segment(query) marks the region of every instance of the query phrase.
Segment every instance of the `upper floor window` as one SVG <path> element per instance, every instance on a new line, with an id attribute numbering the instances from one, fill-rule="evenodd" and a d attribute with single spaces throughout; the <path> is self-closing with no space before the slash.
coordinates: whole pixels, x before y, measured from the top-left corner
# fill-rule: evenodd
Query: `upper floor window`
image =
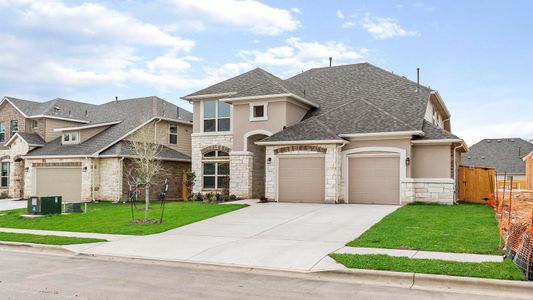
<path id="1" fill-rule="evenodd" d="M 11 136 L 13 136 L 17 131 L 18 133 L 19 127 L 18 120 L 11 120 Z"/>
<path id="2" fill-rule="evenodd" d="M 36 120 L 32 120 L 32 128 L 34 129 L 38 129 L 39 127 L 39 120 L 35 119 Z"/>
<path id="3" fill-rule="evenodd" d="M 203 132 L 221 132 L 230 131 L 230 120 L 231 108 L 230 104 L 219 101 L 214 100 L 210 101 L 203 101 Z"/>
<path id="4" fill-rule="evenodd" d="M 0 122 L 0 142 L 5 142 L 5 124 L 4 122 Z"/>
<path id="5" fill-rule="evenodd" d="M 78 132 L 64 132 L 62 138 L 62 143 L 65 144 L 74 144 L 78 143 L 79 139 L 79 137 Z"/>
<path id="6" fill-rule="evenodd" d="M 0 183 L 0 187 L 4 187 L 4 188 L 9 186 L 9 171 L 10 167 L 9 162 L 1 162 Z"/>
<path id="7" fill-rule="evenodd" d="M 267 111 L 268 104 L 266 103 L 254 103 L 250 104 L 250 121 L 263 121 L 268 120 Z"/>
<path id="8" fill-rule="evenodd" d="M 177 144 L 177 138 L 178 134 L 177 129 L 177 124 L 173 123 L 169 125 L 169 144 Z"/>

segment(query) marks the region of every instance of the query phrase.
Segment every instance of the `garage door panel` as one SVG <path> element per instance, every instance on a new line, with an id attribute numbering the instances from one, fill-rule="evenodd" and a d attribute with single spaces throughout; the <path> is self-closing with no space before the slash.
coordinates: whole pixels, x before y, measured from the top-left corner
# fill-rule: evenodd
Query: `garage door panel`
<path id="1" fill-rule="evenodd" d="M 349 180 L 348 195 L 350 203 L 392 204 L 399 204 L 400 187 L 399 172 L 399 157 L 355 157 L 349 158 Z"/>
<path id="2" fill-rule="evenodd" d="M 36 168 L 36 196 L 62 196 L 63 201 L 68 202 L 81 202 L 81 168 Z"/>
<path id="3" fill-rule="evenodd" d="M 278 200 L 281 202 L 310 202 L 323 203 L 325 199 L 324 197 L 325 173 L 325 164 L 324 157 L 283 157 L 279 159 L 278 180 Z"/>

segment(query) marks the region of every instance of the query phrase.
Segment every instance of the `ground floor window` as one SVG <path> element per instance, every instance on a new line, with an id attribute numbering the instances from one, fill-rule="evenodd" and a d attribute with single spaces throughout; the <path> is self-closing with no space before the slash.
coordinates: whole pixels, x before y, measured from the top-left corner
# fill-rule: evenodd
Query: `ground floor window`
<path id="1" fill-rule="evenodd" d="M 229 177 L 229 162 L 203 162 L 203 189 L 220 189 L 227 188 Z"/>
<path id="2" fill-rule="evenodd" d="M 227 152 L 221 151 L 211 151 L 203 154 L 203 158 L 204 160 L 202 164 L 203 166 L 203 189 L 220 189 L 229 188 L 229 156 Z"/>
<path id="3" fill-rule="evenodd" d="M 9 183 L 9 166 L 10 168 L 9 162 L 1 162 L 0 182 L 0 187 L 8 187 Z"/>

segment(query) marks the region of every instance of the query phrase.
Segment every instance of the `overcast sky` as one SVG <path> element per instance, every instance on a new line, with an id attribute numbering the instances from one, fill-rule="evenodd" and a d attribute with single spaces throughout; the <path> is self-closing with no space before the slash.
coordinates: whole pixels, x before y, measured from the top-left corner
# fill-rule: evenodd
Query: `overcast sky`
<path id="1" fill-rule="evenodd" d="M 312 67 L 328 65 L 328 57 L 332 56 L 334 64 L 368 62 L 415 80 L 417 67 L 421 67 L 421 82 L 440 92 L 452 113 L 452 130 L 471 145 L 484 137 L 514 137 L 533 138 L 533 74 L 533 1 L 311 1 L 163 0 L 155 1 L 32 1 L 0 0 L 0 94 L 43 102 L 58 97 L 101 104 L 114 99 L 156 95 L 189 109 L 190 105 L 178 97 L 257 67 L 261 67 L 284 79 Z"/>

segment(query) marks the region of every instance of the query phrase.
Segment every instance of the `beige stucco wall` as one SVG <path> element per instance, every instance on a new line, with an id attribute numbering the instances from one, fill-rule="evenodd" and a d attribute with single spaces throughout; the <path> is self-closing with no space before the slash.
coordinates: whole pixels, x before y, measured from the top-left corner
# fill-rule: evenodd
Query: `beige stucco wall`
<path id="1" fill-rule="evenodd" d="M 451 165 L 451 145 L 413 145 L 412 150 L 411 162 L 412 168 L 412 178 L 452 178 Z"/>
<path id="2" fill-rule="evenodd" d="M 397 148 L 402 149 L 406 151 L 406 157 L 412 158 L 411 147 L 411 140 L 406 138 L 404 139 L 394 139 L 372 140 L 355 140 L 346 145 L 342 149 L 342 151 L 359 148 L 368 147 L 384 147 Z M 406 166 L 406 177 L 411 177 L 411 165 Z"/>
<path id="3" fill-rule="evenodd" d="M 201 108 L 202 102 L 200 101 L 194 101 L 193 104 L 193 132 L 195 133 L 199 133 L 200 131 L 201 125 L 200 127 L 201 117 L 201 111 L 200 106 Z"/>

